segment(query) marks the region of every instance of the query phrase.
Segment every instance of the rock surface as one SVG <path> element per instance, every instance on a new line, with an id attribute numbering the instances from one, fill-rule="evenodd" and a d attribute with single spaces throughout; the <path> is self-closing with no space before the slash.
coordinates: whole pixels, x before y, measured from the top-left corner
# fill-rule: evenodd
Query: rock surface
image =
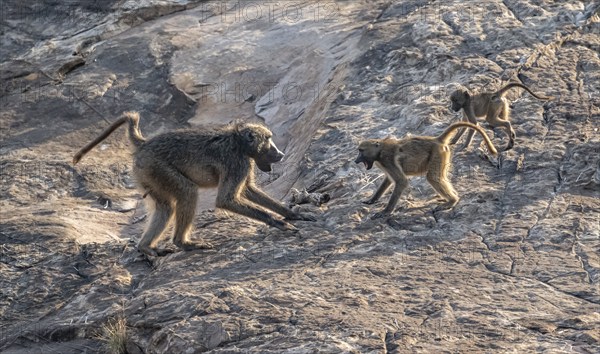
<path id="1" fill-rule="evenodd" d="M 0 351 L 8 353 L 105 352 L 101 329 L 115 317 L 127 319 L 127 353 L 371 353 L 506 352 L 596 353 L 600 351 L 600 26 L 597 3 L 589 1 L 354 1 L 297 2 L 177 1 L 37 1 L 33 6 L 21 1 L 3 0 L 1 30 L 0 251 Z M 113 135 L 73 168 L 70 157 L 121 112 L 133 109 L 142 112 L 142 130 L 147 137 L 177 128 L 227 122 L 236 119 L 258 119 L 270 126 L 287 157 L 271 174 L 259 174 L 263 188 L 280 198 L 288 198 L 291 187 L 330 194 L 331 200 L 320 206 L 297 206 L 318 216 L 318 222 L 296 222 L 299 233 L 286 233 L 226 212 L 212 210 L 215 191 L 203 191 L 193 237 L 213 243 L 214 250 L 179 252 L 160 258 L 144 258 L 134 248 L 145 222 L 146 211 L 131 175 L 129 152 L 122 131 Z M 354 164 L 357 142 L 363 138 L 411 135 L 436 135 L 459 116 L 449 111 L 448 95 L 457 84 L 492 90 L 508 80 L 518 80 L 555 99 L 546 103 L 514 89 L 509 96 L 517 138 L 515 148 L 491 160 L 473 144 L 469 150 L 454 149 L 452 181 L 462 200 L 452 211 L 433 212 L 439 201 L 423 177 L 413 178 L 394 216 L 384 221 L 369 219 L 388 199 L 369 207 L 359 202 L 373 192 L 382 175 Z M 504 133 L 486 128 L 500 148 L 508 142 Z"/>

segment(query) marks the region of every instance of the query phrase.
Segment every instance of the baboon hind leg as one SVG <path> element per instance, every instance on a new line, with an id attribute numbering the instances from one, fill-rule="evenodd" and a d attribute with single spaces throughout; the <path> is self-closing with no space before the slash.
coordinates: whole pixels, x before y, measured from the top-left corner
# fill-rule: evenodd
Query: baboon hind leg
<path id="1" fill-rule="evenodd" d="M 157 195 L 153 195 L 152 192 L 148 192 L 149 195 L 154 203 L 154 209 L 151 213 L 151 218 L 146 230 L 143 235 L 138 245 L 138 249 L 146 255 L 157 256 L 163 255 L 165 253 L 156 249 L 157 244 L 164 232 L 166 228 L 170 223 L 173 217 L 174 212 L 170 201 Z"/>
<path id="2" fill-rule="evenodd" d="M 498 106 L 494 107 L 494 109 L 490 108 L 486 116 L 486 120 L 493 128 L 500 127 L 505 129 L 509 137 L 509 141 L 506 148 L 504 150 L 509 150 L 513 148 L 516 135 L 509 120 L 509 107 L 507 102 L 502 101 L 502 103 L 498 103 Z"/>
<path id="3" fill-rule="evenodd" d="M 189 240 L 195 215 L 196 207 L 198 196 L 197 186 L 186 178 L 181 175 L 180 182 L 176 196 L 177 200 L 176 202 L 175 217 L 176 223 L 173 241 L 176 246 L 186 251 L 197 249 L 205 249 L 212 248 L 212 244 L 205 242 L 193 241 Z"/>
<path id="4" fill-rule="evenodd" d="M 434 153 L 431 159 L 428 171 L 426 175 L 426 179 L 438 194 L 447 201 L 447 202 L 435 208 L 435 210 L 447 209 L 456 205 L 459 201 L 459 197 L 448 178 L 448 173 L 451 166 L 451 153 L 444 151 Z"/>
<path id="5" fill-rule="evenodd" d="M 197 197 L 197 188 L 195 184 L 176 170 L 160 161 L 155 160 L 146 162 L 143 168 L 135 169 L 134 173 L 142 185 L 146 188 L 147 192 L 156 203 L 157 208 L 151 222 L 150 227 L 140 243 L 139 249 L 147 254 L 156 255 L 160 252 L 156 250 L 156 245 L 162 232 L 174 217 L 176 221 L 174 240 L 175 245 L 185 250 L 197 248 L 206 248 L 205 244 L 199 243 L 192 243 L 188 239 L 195 213 Z M 161 232 L 157 232 L 160 228 L 152 228 L 153 224 L 162 227 Z"/>

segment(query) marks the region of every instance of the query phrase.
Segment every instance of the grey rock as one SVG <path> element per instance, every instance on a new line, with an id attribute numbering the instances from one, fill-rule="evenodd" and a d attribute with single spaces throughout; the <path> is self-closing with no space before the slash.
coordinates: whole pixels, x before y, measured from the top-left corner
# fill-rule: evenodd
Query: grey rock
<path id="1" fill-rule="evenodd" d="M 103 330 L 113 318 L 125 318 L 127 353 L 279 353 L 600 352 L 600 144 L 597 121 L 600 115 L 598 5 L 593 2 L 505 1 L 451 3 L 423 1 L 356 1 L 255 3 L 231 1 L 39 1 L 32 3 L 8 0 L 1 3 L 0 118 L 0 350 L 4 353 L 87 353 L 107 351 Z M 215 249 L 173 253 L 161 258 L 144 257 L 135 248 L 146 222 L 142 193 L 133 188 L 128 147 L 122 131 L 114 134 L 73 167 L 71 156 L 125 110 L 141 111 L 141 129 L 146 137 L 175 129 L 249 119 L 266 122 L 287 157 L 269 174 L 257 174 L 261 186 L 281 200 L 289 199 L 292 188 L 331 197 L 325 204 L 296 206 L 319 219 L 315 222 L 295 221 L 298 233 L 284 233 L 236 215 L 214 210 L 214 191 L 202 190 L 193 237 L 213 244 Z M 437 134 L 461 117 L 450 112 L 448 94 L 460 85 L 475 89 L 495 89 L 508 80 L 520 80 L 537 92 L 556 98 L 543 103 L 516 89 L 508 95 L 517 136 L 515 148 L 494 160 L 477 150 L 478 140 L 467 151 L 455 149 L 451 179 L 462 199 L 452 211 L 432 212 L 440 202 L 424 178 L 413 178 L 395 213 L 389 219 L 372 221 L 369 216 L 384 206 L 388 196 L 370 207 L 362 204 L 381 180 L 381 172 L 353 164 L 358 139 L 376 137 Z M 506 134 L 484 127 L 498 146 L 506 144 Z"/>

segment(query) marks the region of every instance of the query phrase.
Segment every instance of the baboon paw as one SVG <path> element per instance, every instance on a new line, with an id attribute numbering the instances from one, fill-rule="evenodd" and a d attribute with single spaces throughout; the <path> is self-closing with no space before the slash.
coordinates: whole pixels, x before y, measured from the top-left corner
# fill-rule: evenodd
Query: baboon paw
<path id="1" fill-rule="evenodd" d="M 312 216 L 313 215 L 303 214 L 299 214 L 300 218 L 299 220 L 307 221 L 311 221 L 312 222 L 317 221 L 316 217 Z"/>
<path id="2" fill-rule="evenodd" d="M 174 250 L 170 249 L 158 249 L 155 251 L 157 256 L 162 257 L 167 255 L 170 254 L 174 253 Z"/>
<path id="3" fill-rule="evenodd" d="M 285 228 L 281 229 L 285 231 L 289 231 L 296 232 L 300 230 L 293 225 L 288 223 L 286 223 Z"/>
<path id="4" fill-rule="evenodd" d="M 138 246 L 138 251 L 148 256 L 152 256 L 155 257 L 159 256 L 158 252 L 154 249 L 147 246 Z"/>
<path id="5" fill-rule="evenodd" d="M 285 220 L 292 220 L 311 221 L 315 221 L 317 220 L 314 216 L 306 214 L 294 214 L 294 215 L 290 217 L 286 217 Z"/>
<path id="6" fill-rule="evenodd" d="M 371 205 L 375 203 L 375 201 L 373 200 L 369 200 L 371 199 L 363 201 L 361 202 L 364 204 Z"/>
<path id="7" fill-rule="evenodd" d="M 379 219 L 381 218 L 385 218 L 390 216 L 390 213 L 386 212 L 378 212 L 371 216 L 372 221 L 373 220 Z"/>
<path id="8" fill-rule="evenodd" d="M 162 257 L 175 252 L 171 249 L 155 249 L 148 247 L 139 247 L 138 250 L 142 253 L 147 256 L 154 257 Z"/>
<path id="9" fill-rule="evenodd" d="M 289 223 L 282 221 L 278 220 L 271 226 L 273 226 L 283 231 L 298 231 L 298 229 L 296 227 Z"/>
<path id="10" fill-rule="evenodd" d="M 188 251 L 200 249 L 211 249 L 214 247 L 211 243 L 207 242 L 186 242 L 178 246 L 185 251 Z"/>
<path id="11" fill-rule="evenodd" d="M 457 203 L 445 203 L 443 204 L 438 206 L 433 209 L 433 213 L 445 210 L 448 210 L 454 207 Z"/>

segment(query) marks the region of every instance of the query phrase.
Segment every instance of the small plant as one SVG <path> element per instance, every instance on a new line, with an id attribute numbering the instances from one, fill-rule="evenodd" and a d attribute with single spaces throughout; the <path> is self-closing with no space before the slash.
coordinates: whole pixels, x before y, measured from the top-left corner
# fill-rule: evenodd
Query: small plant
<path id="1" fill-rule="evenodd" d="M 123 316 L 119 316 L 109 321 L 101 328 L 101 332 L 97 338 L 105 343 L 107 353 L 116 354 L 126 354 L 126 349 L 127 335 L 126 320 Z"/>

